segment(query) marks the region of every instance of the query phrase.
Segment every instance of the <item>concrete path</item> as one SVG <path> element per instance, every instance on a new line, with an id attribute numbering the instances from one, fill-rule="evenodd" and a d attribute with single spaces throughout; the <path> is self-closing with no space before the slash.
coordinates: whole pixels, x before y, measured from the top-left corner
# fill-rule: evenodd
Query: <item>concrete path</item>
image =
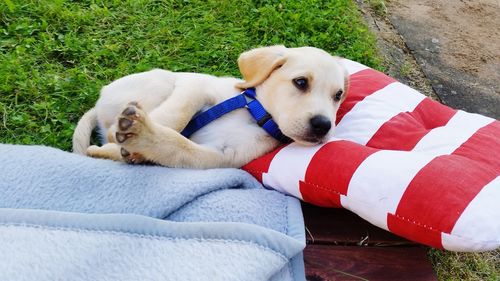
<path id="1" fill-rule="evenodd" d="M 380 17 L 374 16 L 373 10 L 363 1 L 358 1 L 373 31 L 377 34 L 380 47 L 389 64 L 390 74 L 404 81 L 410 72 L 420 71 L 427 80 L 422 83 L 422 77 L 417 77 L 416 85 L 430 84 L 441 102 L 454 108 L 481 114 L 500 119 L 500 0 L 392 0 L 387 2 L 387 15 Z M 415 78 L 410 77 L 410 83 Z"/>

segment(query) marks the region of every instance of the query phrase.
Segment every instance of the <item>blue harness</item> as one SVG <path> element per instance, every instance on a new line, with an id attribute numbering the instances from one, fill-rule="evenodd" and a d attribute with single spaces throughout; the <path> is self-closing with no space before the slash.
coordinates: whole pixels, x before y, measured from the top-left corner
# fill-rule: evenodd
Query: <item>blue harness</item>
<path id="1" fill-rule="evenodd" d="M 210 108 L 209 109 L 194 116 L 181 133 L 184 137 L 189 138 L 194 133 L 206 125 L 224 115 L 239 108 L 247 108 L 250 113 L 260 127 L 261 127 L 270 135 L 282 143 L 287 143 L 291 142 L 291 139 L 284 135 L 280 130 L 277 124 L 273 120 L 271 116 L 264 108 L 260 102 L 256 98 L 255 88 L 248 88 L 240 94 L 234 97 L 224 101 Z"/>

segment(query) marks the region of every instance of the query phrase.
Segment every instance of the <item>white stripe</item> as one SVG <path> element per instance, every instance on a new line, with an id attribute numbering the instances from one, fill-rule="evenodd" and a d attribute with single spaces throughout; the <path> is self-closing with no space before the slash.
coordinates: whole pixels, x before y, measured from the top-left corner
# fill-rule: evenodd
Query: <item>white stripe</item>
<path id="1" fill-rule="evenodd" d="M 424 165 L 433 159 L 435 155 L 431 155 L 401 151 L 382 150 L 371 155 L 360 165 L 353 175 L 349 184 L 347 195 L 348 198 L 353 198 L 354 200 L 346 202 L 349 209 L 354 210 L 361 216 L 367 218 L 372 223 L 387 230 L 387 213 L 394 213 L 407 186 Z M 366 208 L 361 205 L 371 206 L 371 208 Z"/>
<path id="2" fill-rule="evenodd" d="M 419 152 L 431 153 L 437 155 L 450 154 L 466 141 L 479 129 L 495 121 L 496 120 L 481 115 L 468 113 L 463 111 L 458 111 L 449 121 L 445 126 L 436 128 L 430 131 L 425 137 L 420 140 L 412 151 Z"/>
<path id="3" fill-rule="evenodd" d="M 380 208 L 374 208 L 371 202 L 364 201 L 364 198 L 356 198 L 349 196 L 340 195 L 340 202 L 342 207 L 347 209 L 353 212 L 362 218 L 368 221 L 372 224 L 379 227 L 387 230 L 387 225 L 386 221 L 376 219 L 379 218 L 387 217 L 387 213 L 384 209 Z"/>
<path id="4" fill-rule="evenodd" d="M 442 244 L 445 249 L 456 251 L 476 251 L 491 250 L 500 247 L 500 177 L 497 177 L 483 188 L 469 204 L 457 221 L 450 235 L 444 234 L 442 237 Z"/>
<path id="5" fill-rule="evenodd" d="M 425 97 L 425 96 L 405 85 L 398 82 L 394 82 L 368 96 L 363 100 L 357 103 L 343 118 L 335 129 L 335 137 L 352 141 L 364 145 L 370 140 L 383 124 L 401 112 L 412 111 Z"/>
<path id="6" fill-rule="evenodd" d="M 349 75 L 353 75 L 354 73 L 370 68 L 357 62 L 352 61 L 347 59 L 341 59 L 340 61 L 343 66 L 345 67 L 348 72 Z"/>
<path id="7" fill-rule="evenodd" d="M 275 156 L 270 164 L 268 172 L 263 174 L 262 177 L 264 186 L 272 188 L 284 193 L 292 195 L 298 198 L 302 199 L 298 183 L 304 179 L 309 163 L 314 155 L 322 146 L 322 145 L 313 146 L 313 147 L 302 146 L 295 143 L 292 143 L 279 151 Z"/>
<path id="8" fill-rule="evenodd" d="M 500 242 L 495 240 L 483 241 L 473 238 L 468 237 L 466 238 L 460 236 L 452 235 L 445 233 L 441 233 L 441 238 L 442 244 L 445 249 L 453 251 L 466 252 L 480 252 L 494 250 L 498 249 L 500 246 Z"/>

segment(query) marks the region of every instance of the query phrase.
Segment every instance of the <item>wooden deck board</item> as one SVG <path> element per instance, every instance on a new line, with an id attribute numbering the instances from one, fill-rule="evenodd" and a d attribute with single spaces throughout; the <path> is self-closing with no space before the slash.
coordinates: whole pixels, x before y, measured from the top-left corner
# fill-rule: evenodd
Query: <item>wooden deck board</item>
<path id="1" fill-rule="evenodd" d="M 407 281 L 420 280 L 433 281 L 437 280 L 431 265 L 427 258 L 426 249 L 419 247 L 376 247 L 313 245 L 308 245 L 305 250 L 304 254 L 304 258 L 307 280 L 316 281 L 345 280 L 403 280 Z"/>
<path id="2" fill-rule="evenodd" d="M 392 234 L 384 230 L 374 226 L 349 211 L 341 209 L 330 209 L 317 207 L 307 204 L 303 204 L 305 224 L 309 232 L 307 236 L 307 246 L 304 252 L 304 257 L 307 279 L 311 281 L 352 280 L 418 280 L 433 281 L 437 279 L 426 253 L 427 248 Z"/>
<path id="3" fill-rule="evenodd" d="M 309 232 L 307 236 L 308 243 L 320 244 L 355 245 L 415 245 L 415 243 L 407 240 L 375 226 L 367 222 L 348 210 L 336 208 L 323 208 L 317 207 L 307 204 L 302 205 L 305 220 L 305 224 Z"/>

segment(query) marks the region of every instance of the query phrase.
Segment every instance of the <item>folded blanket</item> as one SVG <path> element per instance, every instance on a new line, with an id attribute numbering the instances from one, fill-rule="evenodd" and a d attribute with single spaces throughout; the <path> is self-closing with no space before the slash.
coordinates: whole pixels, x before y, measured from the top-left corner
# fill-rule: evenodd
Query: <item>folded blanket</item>
<path id="1" fill-rule="evenodd" d="M 32 146 L 0 145 L 0 280 L 301 280 L 305 279 L 301 252 L 304 246 L 304 229 L 299 201 L 263 188 L 246 173 L 235 169 L 193 170 L 146 166 L 133 166 L 106 160 L 92 159 L 45 147 Z"/>

